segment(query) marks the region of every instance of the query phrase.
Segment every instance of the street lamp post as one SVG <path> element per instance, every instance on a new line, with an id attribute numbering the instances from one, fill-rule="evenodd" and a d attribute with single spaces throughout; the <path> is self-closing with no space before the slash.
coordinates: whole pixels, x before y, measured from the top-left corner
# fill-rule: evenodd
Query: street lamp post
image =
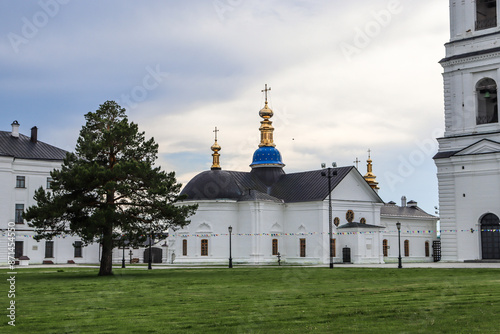
<path id="1" fill-rule="evenodd" d="M 231 254 L 232 248 L 231 242 L 232 230 L 232 226 L 230 226 L 228 227 L 229 235 L 229 268 L 231 268 L 233 267 L 232 262 L 232 252 Z"/>
<path id="2" fill-rule="evenodd" d="M 123 248 L 122 253 L 123 251 L 122 260 L 122 268 L 125 268 L 125 244 L 123 244 L 122 247 Z"/>
<path id="3" fill-rule="evenodd" d="M 401 223 L 398 221 L 396 224 L 398 231 L 398 246 L 399 250 L 398 263 L 398 268 L 402 268 L 401 248 Z"/>
<path id="4" fill-rule="evenodd" d="M 148 266 L 148 270 L 151 270 L 152 268 L 152 233 L 151 231 L 149 238 L 149 249 Z"/>
<path id="5" fill-rule="evenodd" d="M 328 189 L 329 211 L 329 250 L 330 264 L 330 268 L 334 268 L 333 261 L 332 236 L 332 210 L 331 191 L 332 193 L 331 184 L 331 180 L 333 176 L 337 175 L 337 171 L 333 171 L 331 167 L 327 167 L 326 172 L 322 171 L 321 175 L 327 177 L 328 179 Z M 326 168 L 326 164 L 322 162 L 322 169 Z M 336 167 L 336 163 L 332 163 L 332 167 Z"/>

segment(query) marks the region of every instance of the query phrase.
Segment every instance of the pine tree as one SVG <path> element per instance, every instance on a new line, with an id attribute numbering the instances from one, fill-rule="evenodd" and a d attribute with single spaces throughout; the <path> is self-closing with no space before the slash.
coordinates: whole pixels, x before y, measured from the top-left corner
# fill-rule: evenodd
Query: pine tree
<path id="1" fill-rule="evenodd" d="M 50 239 L 62 233 L 80 236 L 84 245 L 98 241 L 102 246 L 102 254 L 99 275 L 112 275 L 112 252 L 117 240 L 128 240 L 130 246 L 140 245 L 148 235 L 162 235 L 170 227 L 184 226 L 190 222 L 186 219 L 195 212 L 197 205 L 174 205 L 180 200 L 179 193 L 181 186 L 176 180 L 174 172 L 167 173 L 154 165 L 159 149 L 153 138 L 146 140 L 144 132 L 139 132 L 138 125 L 128 121 L 124 110 L 115 101 L 107 101 L 95 112 L 90 112 L 85 115 L 86 125 L 82 127 L 74 153 L 69 153 L 63 162 L 62 167 L 51 172 L 52 179 L 51 190 L 38 189 L 35 194 L 36 205 L 27 209 L 24 215 L 36 232 L 36 239 Z"/>

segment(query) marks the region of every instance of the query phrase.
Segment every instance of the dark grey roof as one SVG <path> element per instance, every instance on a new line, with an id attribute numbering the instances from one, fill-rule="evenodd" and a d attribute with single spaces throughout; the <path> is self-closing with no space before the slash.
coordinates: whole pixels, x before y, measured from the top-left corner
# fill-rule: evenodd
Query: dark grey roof
<path id="1" fill-rule="evenodd" d="M 244 195 L 240 197 L 238 201 L 269 201 L 279 203 L 283 203 L 283 200 L 277 198 L 262 192 L 255 190 L 253 190 L 249 189 Z"/>
<path id="2" fill-rule="evenodd" d="M 270 167 L 264 174 L 262 169 L 256 168 L 249 172 L 243 172 L 216 170 L 204 171 L 193 178 L 185 187 L 182 191 L 180 195 L 187 195 L 187 200 L 220 199 L 247 200 L 253 200 L 260 199 L 265 200 L 282 201 L 288 203 L 314 201 L 323 201 L 328 195 L 328 183 L 327 178 L 321 175 L 322 170 L 318 170 L 288 174 L 280 173 Z M 348 167 L 340 167 L 332 169 L 338 173 L 332 177 L 332 190 L 339 184 L 346 175 L 354 169 L 353 165 Z M 269 183 L 269 179 L 276 179 L 273 183 Z M 253 194 L 249 189 L 255 191 Z"/>
<path id="3" fill-rule="evenodd" d="M 440 152 L 436 153 L 433 159 L 437 159 L 448 158 L 452 156 L 459 151 L 446 151 L 444 152 Z"/>
<path id="4" fill-rule="evenodd" d="M 10 132 L 0 131 L 0 156 L 4 156 L 13 157 L 19 159 L 51 160 L 63 160 L 68 152 L 56 147 L 40 141 L 34 142 L 30 141 L 30 137 L 20 134 L 18 138 L 12 137 Z"/>
<path id="5" fill-rule="evenodd" d="M 365 224 L 357 222 L 352 222 L 350 223 L 344 224 L 338 227 L 339 229 L 344 228 L 385 228 L 384 226 L 380 226 L 368 224 Z"/>
<path id="6" fill-rule="evenodd" d="M 388 203 L 381 207 L 381 216 L 386 217 L 391 217 L 398 218 L 396 217 L 407 218 L 433 219 L 438 219 L 438 217 L 432 215 L 427 213 L 423 210 L 417 206 L 408 206 L 402 207 L 394 204 Z M 413 200 L 408 203 L 415 203 Z"/>

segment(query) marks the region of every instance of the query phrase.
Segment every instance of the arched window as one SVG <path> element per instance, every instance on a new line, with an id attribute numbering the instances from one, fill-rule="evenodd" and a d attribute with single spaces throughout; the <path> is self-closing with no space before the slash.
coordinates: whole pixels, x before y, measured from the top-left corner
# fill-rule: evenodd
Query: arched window
<path id="1" fill-rule="evenodd" d="M 497 86 L 495 80 L 488 78 L 484 78 L 476 84 L 477 105 L 477 109 L 476 124 L 479 125 L 481 124 L 498 123 L 498 115 Z"/>
<path id="2" fill-rule="evenodd" d="M 278 255 L 278 239 L 272 239 L 272 255 Z"/>
<path id="3" fill-rule="evenodd" d="M 389 240 L 385 239 L 383 241 L 383 256 L 386 257 L 388 256 L 388 241 Z"/>
<path id="4" fill-rule="evenodd" d="M 496 14 L 497 0 L 476 0 L 476 17 L 475 30 L 480 30 L 489 28 L 496 27 L 497 23 L 497 12 Z"/>
<path id="5" fill-rule="evenodd" d="M 208 240 L 206 239 L 202 239 L 201 242 L 201 256 L 208 256 Z"/>
<path id="6" fill-rule="evenodd" d="M 182 254 L 183 256 L 187 256 L 187 241 L 188 240 L 184 239 L 182 241 Z"/>
<path id="7" fill-rule="evenodd" d="M 409 257 L 410 252 L 409 249 L 409 240 L 405 240 L 404 243 L 404 255 L 405 257 Z"/>
<path id="8" fill-rule="evenodd" d="M 482 256 L 483 259 L 500 259 L 500 220 L 495 214 L 489 213 L 482 217 L 481 222 L 481 234 Z"/>
<path id="9" fill-rule="evenodd" d="M 430 255 L 430 246 L 429 241 L 425 241 L 425 257 L 429 257 Z"/>

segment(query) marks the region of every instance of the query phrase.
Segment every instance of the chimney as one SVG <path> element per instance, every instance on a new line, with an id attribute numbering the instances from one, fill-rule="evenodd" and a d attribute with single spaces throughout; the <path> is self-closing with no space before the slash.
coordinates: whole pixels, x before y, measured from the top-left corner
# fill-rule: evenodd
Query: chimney
<path id="1" fill-rule="evenodd" d="M 412 200 L 411 199 L 408 203 L 408 207 L 415 208 L 417 207 L 417 202 Z"/>
<path id="2" fill-rule="evenodd" d="M 406 196 L 402 196 L 401 199 L 401 207 L 406 207 L 406 203 L 407 204 L 406 202 L 407 200 Z"/>
<path id="3" fill-rule="evenodd" d="M 19 126 L 20 126 L 17 120 L 16 120 L 11 124 L 12 126 L 12 131 L 11 136 L 15 138 L 18 138 L 19 136 Z"/>
<path id="4" fill-rule="evenodd" d="M 36 143 L 37 143 L 37 132 L 38 128 L 35 126 L 31 128 L 31 139 L 30 137 L 31 142 Z"/>

